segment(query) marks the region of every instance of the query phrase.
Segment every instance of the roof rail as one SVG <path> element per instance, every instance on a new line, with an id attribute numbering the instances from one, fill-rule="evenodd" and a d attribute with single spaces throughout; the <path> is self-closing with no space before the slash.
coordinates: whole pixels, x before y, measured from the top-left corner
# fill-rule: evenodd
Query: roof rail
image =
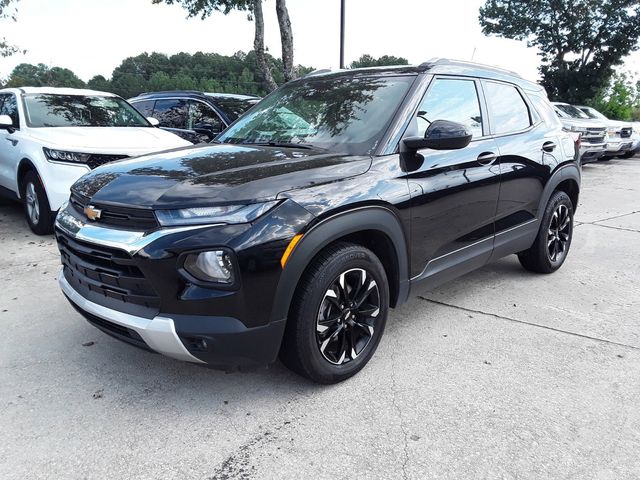
<path id="1" fill-rule="evenodd" d="M 457 60 L 437 57 L 434 57 L 421 64 L 420 67 L 429 68 L 436 65 L 461 65 L 472 66 L 510 75 L 515 76 L 519 78 L 523 78 L 520 74 L 514 71 L 490 65 L 474 62 L 461 60 Z"/>
<path id="2" fill-rule="evenodd" d="M 324 68 L 326 69 L 317 69 L 313 71 L 308 73 L 301 78 L 304 78 L 318 75 L 332 72 L 332 69 L 328 68 Z"/>
<path id="3" fill-rule="evenodd" d="M 200 91 L 192 90 L 186 90 L 177 89 L 173 90 L 167 90 L 161 91 L 145 92 L 141 93 L 137 96 L 151 95 L 158 94 L 163 94 L 184 93 L 191 94 L 204 95 L 204 92 Z"/>

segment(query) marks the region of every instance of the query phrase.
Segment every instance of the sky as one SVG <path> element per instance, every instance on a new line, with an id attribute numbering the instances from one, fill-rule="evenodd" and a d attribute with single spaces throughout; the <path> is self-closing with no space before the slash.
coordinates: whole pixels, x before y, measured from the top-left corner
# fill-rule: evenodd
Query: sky
<path id="1" fill-rule="evenodd" d="M 18 23 L 4 21 L 0 27 L 4 36 L 28 52 L 0 60 L 0 78 L 6 78 L 18 63 L 38 63 L 69 68 L 85 81 L 98 74 L 109 78 L 113 70 L 126 57 L 153 51 L 169 54 L 202 51 L 230 55 L 240 50 L 249 52 L 253 45 L 253 23 L 248 21 L 246 13 L 233 12 L 226 16 L 218 12 L 207 19 L 187 18 L 187 12 L 178 5 L 154 5 L 148 0 L 19 0 L 18 5 Z M 536 49 L 527 47 L 525 42 L 483 36 L 478 21 L 478 11 L 484 0 L 346 0 L 346 23 L 345 56 L 347 64 L 365 53 L 378 57 L 385 54 L 405 57 L 414 65 L 435 57 L 444 57 L 490 64 L 514 71 L 531 80 L 537 80 L 539 59 Z M 339 68 L 339 38 L 340 0 L 287 0 L 294 36 L 295 63 L 318 68 Z M 272 55 L 280 57 L 280 41 L 274 0 L 264 0 L 266 46 Z M 640 53 L 636 52 L 626 59 L 623 69 L 640 72 Z"/>

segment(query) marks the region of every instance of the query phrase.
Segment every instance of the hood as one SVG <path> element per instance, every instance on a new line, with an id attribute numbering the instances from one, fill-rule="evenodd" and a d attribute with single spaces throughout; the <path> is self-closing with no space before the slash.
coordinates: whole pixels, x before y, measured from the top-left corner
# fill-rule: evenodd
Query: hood
<path id="1" fill-rule="evenodd" d="M 365 173 L 371 165 L 371 157 L 340 155 L 323 150 L 233 145 L 213 145 L 209 144 L 110 163 L 94 170 L 83 177 L 72 187 L 72 191 L 91 198 L 93 202 L 152 208 L 179 208 L 212 205 L 218 203 L 258 202 L 277 198 L 278 194 L 290 190 L 341 180 Z"/>
<path id="2" fill-rule="evenodd" d="M 588 119 L 568 118 L 560 117 L 561 123 L 566 127 L 570 127 L 572 126 L 582 128 L 599 128 L 606 129 L 607 125 L 603 121 L 595 119 Z"/>
<path id="3" fill-rule="evenodd" d="M 48 127 L 29 129 L 29 136 L 44 146 L 66 150 L 76 151 L 86 153 L 120 154 L 132 156 L 141 155 L 168 149 L 186 146 L 193 144 L 172 133 L 153 127 Z"/>

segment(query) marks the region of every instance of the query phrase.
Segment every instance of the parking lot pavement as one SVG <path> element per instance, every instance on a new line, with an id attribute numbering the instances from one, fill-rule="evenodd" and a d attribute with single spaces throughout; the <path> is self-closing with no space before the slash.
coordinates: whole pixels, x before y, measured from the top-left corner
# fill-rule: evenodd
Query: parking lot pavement
<path id="1" fill-rule="evenodd" d="M 18 208 L 4 202 L 0 207 L 0 328 L 0 479 L 50 478 L 223 479 L 373 478 L 529 479 L 638 479 L 640 475 L 640 158 L 585 165 L 574 240 L 567 262 L 554 276 L 527 274 L 512 256 L 414 299 L 390 315 L 386 333 L 372 362 L 355 378 L 332 387 L 314 386 L 278 365 L 252 373 L 227 374 L 163 358 L 114 341 L 87 324 L 65 301 L 55 283 L 59 262 L 53 240 L 31 236 Z"/>

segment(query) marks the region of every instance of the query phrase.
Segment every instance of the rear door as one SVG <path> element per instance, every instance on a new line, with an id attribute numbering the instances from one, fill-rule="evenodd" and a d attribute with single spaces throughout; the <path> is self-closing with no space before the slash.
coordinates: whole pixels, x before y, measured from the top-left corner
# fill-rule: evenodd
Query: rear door
<path id="1" fill-rule="evenodd" d="M 419 280 L 426 280 L 428 285 L 435 284 L 483 265 L 489 259 L 493 245 L 494 221 L 499 192 L 499 168 L 494 164 L 499 153 L 494 141 L 488 134 L 488 125 L 486 121 L 486 110 L 478 81 L 468 78 L 440 76 L 433 79 L 416 113 L 417 130 L 411 133 L 423 136 L 430 122 L 440 119 L 465 123 L 473 133 L 472 141 L 466 148 L 458 150 L 440 151 L 426 149 L 418 152 L 420 164 L 409 170 L 407 175 L 411 194 L 412 230 L 412 276 Z"/>
<path id="2" fill-rule="evenodd" d="M 496 213 L 496 236 L 494 256 L 501 256 L 517 249 L 520 242 L 523 249 L 528 248 L 537 231 L 536 219 L 543 190 L 556 163 L 555 156 L 560 147 L 554 131 L 550 130 L 545 122 L 539 117 L 526 96 L 519 87 L 513 84 L 490 80 L 483 80 L 482 84 L 488 108 L 490 129 L 497 146 L 499 153 L 497 164 L 500 168 L 501 180 L 500 193 Z M 511 251 L 502 251 L 502 246 Z"/>

